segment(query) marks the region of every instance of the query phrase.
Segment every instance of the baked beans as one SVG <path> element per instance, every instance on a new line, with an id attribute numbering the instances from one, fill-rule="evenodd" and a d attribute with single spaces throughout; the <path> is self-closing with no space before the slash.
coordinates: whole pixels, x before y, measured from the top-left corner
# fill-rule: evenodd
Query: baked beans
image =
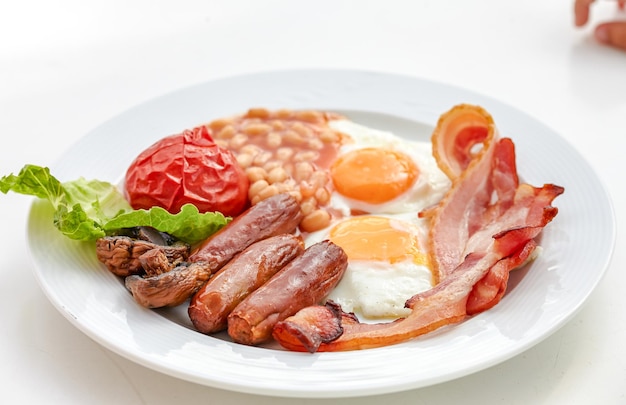
<path id="1" fill-rule="evenodd" d="M 273 111 L 262 108 L 252 108 L 245 114 L 236 117 L 214 120 L 207 125 L 217 143 L 231 150 L 235 155 L 239 164 L 244 170 L 250 182 L 248 195 L 252 205 L 276 194 L 286 192 L 294 196 L 298 201 L 304 216 L 300 225 L 301 231 L 310 232 L 329 226 L 331 215 L 325 208 L 329 204 L 332 187 L 328 170 L 331 163 L 335 158 L 342 140 L 342 135 L 328 126 L 330 120 L 342 118 L 336 114 L 312 110 L 299 111 L 284 109 Z"/>

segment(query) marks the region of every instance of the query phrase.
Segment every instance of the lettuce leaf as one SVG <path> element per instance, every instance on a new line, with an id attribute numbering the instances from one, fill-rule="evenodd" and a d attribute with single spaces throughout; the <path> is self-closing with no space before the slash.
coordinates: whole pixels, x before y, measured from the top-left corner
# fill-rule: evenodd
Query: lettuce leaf
<path id="1" fill-rule="evenodd" d="M 192 204 L 184 204 L 178 214 L 172 214 L 160 207 L 153 207 L 148 210 L 137 210 L 121 214 L 104 224 L 104 230 L 109 231 L 136 226 L 149 226 L 192 244 L 202 241 L 220 229 L 230 221 L 230 219 L 217 212 L 213 213 L 199 213 L 198 208 Z"/>
<path id="2" fill-rule="evenodd" d="M 160 231 L 168 233 L 179 239 L 191 244 L 202 241 L 228 223 L 231 219 L 219 213 L 200 213 L 196 207 L 190 204 L 183 206 L 179 214 L 171 214 L 162 208 L 154 207 L 149 210 L 134 210 L 120 192 L 113 184 L 97 180 L 87 180 L 83 178 L 63 183 L 50 174 L 49 168 L 26 164 L 17 175 L 11 174 L 0 179 L 0 191 L 5 194 L 11 191 L 47 200 L 51 203 L 55 211 L 53 221 L 55 227 L 62 233 L 73 240 L 92 241 L 125 228 L 140 226 L 151 226 Z"/>

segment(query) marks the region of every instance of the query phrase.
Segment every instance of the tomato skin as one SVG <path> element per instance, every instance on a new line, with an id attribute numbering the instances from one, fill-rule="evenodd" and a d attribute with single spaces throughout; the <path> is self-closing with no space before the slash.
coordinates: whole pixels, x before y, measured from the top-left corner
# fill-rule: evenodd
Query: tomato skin
<path id="1" fill-rule="evenodd" d="M 148 209 L 154 206 L 159 206 L 174 214 L 179 212 L 183 204 L 190 203 L 194 204 L 200 212 L 211 212 L 218 211 L 227 216 L 236 216 L 248 206 L 248 192 L 249 182 L 245 173 L 238 164 L 232 152 L 216 145 L 205 126 L 201 126 L 178 134 L 166 137 L 158 141 L 139 154 L 129 167 L 125 179 L 125 195 L 134 209 Z"/>

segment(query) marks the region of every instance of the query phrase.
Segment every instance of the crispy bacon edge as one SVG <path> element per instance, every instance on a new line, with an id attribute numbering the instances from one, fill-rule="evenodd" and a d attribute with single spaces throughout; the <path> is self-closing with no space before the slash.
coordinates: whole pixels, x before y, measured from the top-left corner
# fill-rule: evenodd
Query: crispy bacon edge
<path id="1" fill-rule="evenodd" d="M 413 296 L 405 304 L 412 311 L 407 317 L 386 323 L 360 323 L 353 314 L 345 313 L 334 305 L 319 305 L 306 308 L 276 325 L 272 337 L 287 350 L 313 352 L 355 350 L 378 347 L 402 342 L 450 324 L 460 322 L 468 316 L 487 310 L 499 302 L 506 290 L 509 272 L 531 259 L 536 246 L 535 239 L 546 225 L 557 215 L 558 209 L 550 203 L 565 190 L 561 187 L 549 183 L 540 188 L 519 183 L 516 166 L 514 143 L 508 138 L 500 139 L 491 115 L 481 107 L 461 103 L 441 116 L 432 137 L 434 155 L 440 167 L 452 181 L 451 189 L 438 205 L 422 212 L 420 216 L 431 219 L 430 248 L 432 261 L 435 265 L 437 284 L 431 289 Z"/>

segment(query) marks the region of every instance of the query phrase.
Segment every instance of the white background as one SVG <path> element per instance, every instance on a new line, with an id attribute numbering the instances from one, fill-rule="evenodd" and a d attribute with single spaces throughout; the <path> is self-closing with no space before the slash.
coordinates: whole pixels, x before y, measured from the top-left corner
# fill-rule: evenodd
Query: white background
<path id="1" fill-rule="evenodd" d="M 626 201 L 622 165 L 626 142 L 626 54 L 599 46 L 590 38 L 591 28 L 574 29 L 571 1 L 440 0 L 334 1 L 289 2 L 285 0 L 257 1 L 14 1 L 0 1 L 0 175 L 18 171 L 25 163 L 48 165 L 80 137 L 104 121 L 144 101 L 181 88 L 225 76 L 288 68 L 352 68 L 404 74 L 453 84 L 496 98 L 537 118 L 566 138 L 592 164 L 613 198 L 618 224 L 617 246 L 610 268 L 582 310 L 565 326 L 534 347 L 508 361 L 468 377 L 417 390 L 363 398 L 333 399 L 296 399 L 263 397 L 209 388 L 154 372 L 104 349 L 69 323 L 48 301 L 34 279 L 25 238 L 25 227 L 30 199 L 16 194 L 0 195 L 1 252 L 0 315 L 2 326 L 0 341 L 0 403 L 235 404 L 415 404 L 456 403 L 551 404 L 626 403 L 626 281 L 623 230 Z M 592 23 L 623 16 L 612 1 L 601 1 L 592 9 Z"/>

